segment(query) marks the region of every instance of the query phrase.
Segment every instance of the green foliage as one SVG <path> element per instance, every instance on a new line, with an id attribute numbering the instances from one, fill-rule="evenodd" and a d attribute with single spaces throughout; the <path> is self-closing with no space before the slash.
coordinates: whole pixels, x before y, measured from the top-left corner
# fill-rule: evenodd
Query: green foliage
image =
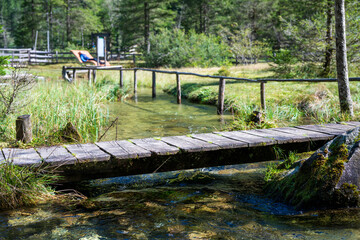
<path id="1" fill-rule="evenodd" d="M 0 168 L 0 209 L 5 209 L 16 208 L 22 206 L 27 206 L 36 204 L 37 202 L 49 197 L 55 193 L 49 186 L 49 184 L 53 184 L 56 179 L 56 175 L 55 175 L 47 169 L 43 167 L 36 168 L 34 167 L 21 167 L 13 165 L 10 161 L 6 161 L 1 163 Z"/>
<path id="2" fill-rule="evenodd" d="M 221 42 L 219 38 L 211 35 L 198 34 L 191 30 L 188 34 L 181 30 L 165 30 L 155 35 L 150 36 L 151 49 L 150 53 L 144 53 L 144 58 L 148 67 L 158 67 L 162 66 L 171 67 L 198 66 L 203 67 L 218 66 L 230 64 L 228 59 L 230 55 L 228 47 Z"/>

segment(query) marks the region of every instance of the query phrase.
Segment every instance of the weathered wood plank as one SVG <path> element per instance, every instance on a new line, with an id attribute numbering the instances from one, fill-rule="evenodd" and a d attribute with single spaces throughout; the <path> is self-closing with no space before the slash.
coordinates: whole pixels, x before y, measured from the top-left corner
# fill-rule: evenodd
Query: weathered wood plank
<path id="1" fill-rule="evenodd" d="M 137 139 L 129 140 L 132 142 L 140 147 L 141 147 L 157 155 L 169 155 L 176 154 L 179 152 L 179 148 L 171 146 L 162 141 L 151 138 L 148 138 L 144 139 Z"/>
<path id="2" fill-rule="evenodd" d="M 79 161 L 77 162 L 97 161 L 107 161 L 110 159 L 110 155 L 101 150 L 94 144 L 74 144 L 72 145 L 65 145 L 66 149 L 75 156 L 75 158 Z"/>
<path id="3" fill-rule="evenodd" d="M 292 134 L 296 135 L 303 136 L 310 138 L 312 141 L 321 140 L 329 140 L 331 139 L 336 135 L 332 134 L 322 133 L 315 131 L 308 130 L 289 127 L 286 127 L 282 128 L 277 128 L 273 130 Z"/>
<path id="4" fill-rule="evenodd" d="M 3 149 L 4 156 L 6 160 L 12 161 L 13 164 L 21 166 L 39 166 L 42 162 L 42 160 L 39 154 L 33 148 L 27 149 L 8 148 L 4 148 L 6 149 Z"/>
<path id="5" fill-rule="evenodd" d="M 340 135 L 347 131 L 332 128 L 324 126 L 316 125 L 303 125 L 301 126 L 294 127 L 297 128 L 307 130 L 314 131 L 322 133 L 330 134 L 335 135 Z"/>
<path id="6" fill-rule="evenodd" d="M 119 140 L 121 141 L 116 141 L 117 144 L 130 155 L 135 155 L 135 157 L 140 158 L 149 157 L 151 156 L 151 152 L 132 143 L 126 140 Z"/>
<path id="7" fill-rule="evenodd" d="M 225 137 L 239 141 L 240 141 L 248 143 L 249 148 L 250 147 L 263 146 L 268 145 L 272 145 L 276 144 L 276 140 L 271 139 L 257 136 L 248 134 L 239 131 L 235 131 L 233 132 L 215 132 L 215 134 L 218 134 Z"/>
<path id="8" fill-rule="evenodd" d="M 278 144 L 282 144 L 298 142 L 302 142 L 309 141 L 309 139 L 308 137 L 296 135 L 288 133 L 275 131 L 272 129 L 258 129 L 254 130 L 244 131 L 247 133 L 255 135 L 262 137 L 268 138 L 276 140 Z"/>
<path id="9" fill-rule="evenodd" d="M 322 124 L 319 126 L 324 126 L 324 127 L 336 129 L 344 131 L 344 133 L 347 131 L 354 129 L 355 127 L 351 125 L 339 124 Z"/>
<path id="10" fill-rule="evenodd" d="M 46 147 L 38 148 L 36 149 L 39 154 L 41 157 L 47 164 L 55 166 L 73 164 L 77 162 L 77 159 L 71 154 L 62 146 L 53 146 L 51 147 Z"/>
<path id="11" fill-rule="evenodd" d="M 354 121 L 350 121 L 348 122 L 344 122 L 344 123 L 355 127 L 359 127 L 360 126 L 360 122 Z"/>
<path id="12" fill-rule="evenodd" d="M 192 152 L 209 151 L 218 150 L 219 146 L 200 140 L 185 136 L 172 136 L 170 137 L 163 137 L 161 140 L 166 143 L 170 145 L 172 145 L 179 148 L 183 151 L 188 152 Z"/>
<path id="13" fill-rule="evenodd" d="M 117 159 L 124 159 L 137 158 L 138 155 L 134 152 L 131 153 L 131 154 L 123 149 L 116 141 L 111 141 L 109 142 L 101 142 L 95 143 L 99 148 L 106 152 L 110 154 Z"/>
<path id="14" fill-rule="evenodd" d="M 203 134 L 192 134 L 191 136 L 194 138 L 198 139 L 217 145 L 222 149 L 240 148 L 244 147 L 248 147 L 248 143 L 243 142 L 234 140 L 229 138 L 223 137 L 216 134 L 210 133 L 205 133 Z"/>

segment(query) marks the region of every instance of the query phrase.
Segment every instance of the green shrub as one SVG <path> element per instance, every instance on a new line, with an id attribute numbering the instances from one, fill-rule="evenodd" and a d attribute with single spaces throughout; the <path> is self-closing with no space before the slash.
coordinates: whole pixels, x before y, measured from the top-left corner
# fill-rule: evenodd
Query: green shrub
<path id="1" fill-rule="evenodd" d="M 186 66 L 186 67 L 195 66 L 203 67 L 229 65 L 229 58 L 231 54 L 228 46 L 222 43 L 220 38 L 212 35 L 198 34 L 191 30 L 187 35 L 184 31 L 175 29 L 173 30 L 164 30 L 158 34 L 150 36 L 151 49 L 150 53 L 144 52 L 144 59 L 148 67 L 158 67 L 162 66 L 169 67 L 174 67 L 178 68 Z"/>

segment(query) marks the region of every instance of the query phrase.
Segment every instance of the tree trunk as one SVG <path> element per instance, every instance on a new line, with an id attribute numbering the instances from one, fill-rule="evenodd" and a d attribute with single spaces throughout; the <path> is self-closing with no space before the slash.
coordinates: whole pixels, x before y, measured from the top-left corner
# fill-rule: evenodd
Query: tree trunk
<path id="1" fill-rule="evenodd" d="M 346 42 L 345 17 L 345 7 L 344 0 L 335 0 L 335 5 L 336 39 L 336 51 L 337 73 L 339 96 L 341 112 L 353 116 L 353 106 L 350 91 L 348 75 L 347 57 Z"/>
<path id="2" fill-rule="evenodd" d="M 326 41 L 325 56 L 322 75 L 324 77 L 329 77 L 330 71 L 331 63 L 333 56 L 333 50 L 332 44 L 333 40 L 332 36 L 333 32 L 332 26 L 333 22 L 333 4 L 332 0 L 327 0 L 327 18 L 326 27 L 327 29 L 325 43 Z"/>
<path id="3" fill-rule="evenodd" d="M 144 4 L 144 43 L 148 54 L 150 51 L 150 39 L 149 41 L 150 33 L 150 11 L 149 4 L 150 3 L 146 2 Z"/>

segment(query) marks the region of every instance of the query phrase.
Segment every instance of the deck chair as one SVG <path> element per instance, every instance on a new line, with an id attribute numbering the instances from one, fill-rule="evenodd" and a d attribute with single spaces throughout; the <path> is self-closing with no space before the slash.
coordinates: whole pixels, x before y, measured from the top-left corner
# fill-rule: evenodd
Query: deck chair
<path id="1" fill-rule="evenodd" d="M 88 51 L 84 50 L 71 50 L 71 51 L 81 64 L 85 64 L 86 65 L 87 63 L 91 63 L 97 66 L 97 61 L 93 60 L 89 60 L 85 62 L 82 61 L 80 57 L 80 51 L 83 55 L 84 54 L 90 58 L 93 58 L 91 54 Z M 110 66 L 110 63 L 106 61 L 100 61 L 100 66 Z"/>

